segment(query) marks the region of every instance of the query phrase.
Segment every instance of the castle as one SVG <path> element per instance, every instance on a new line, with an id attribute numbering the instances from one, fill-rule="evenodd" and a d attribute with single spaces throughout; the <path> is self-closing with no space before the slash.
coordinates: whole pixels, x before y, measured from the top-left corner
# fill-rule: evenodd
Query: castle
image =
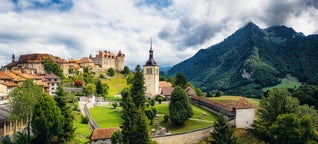
<path id="1" fill-rule="evenodd" d="M 121 71 L 124 69 L 124 65 L 125 55 L 120 50 L 117 55 L 109 51 L 99 51 L 95 58 L 90 55 L 89 57 L 83 57 L 83 58 L 79 60 L 71 59 L 68 61 L 64 59 L 54 56 L 50 54 L 41 54 L 39 53 L 22 55 L 20 56 L 18 61 L 15 60 L 15 56 L 13 53 L 12 58 L 12 62 L 3 67 L 4 70 L 20 70 L 24 73 L 33 74 L 38 74 L 42 75 L 45 74 L 44 67 L 44 61 L 45 59 L 49 59 L 59 64 L 65 76 L 68 76 L 70 71 L 75 70 L 81 71 L 83 67 L 87 67 L 91 69 L 93 71 L 99 71 L 106 70 L 110 68 L 113 68 L 114 70 Z"/>

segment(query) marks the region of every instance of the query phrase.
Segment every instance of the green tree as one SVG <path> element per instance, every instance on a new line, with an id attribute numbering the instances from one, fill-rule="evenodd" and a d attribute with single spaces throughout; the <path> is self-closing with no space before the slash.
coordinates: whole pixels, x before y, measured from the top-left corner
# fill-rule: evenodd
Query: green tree
<path id="1" fill-rule="evenodd" d="M 289 114 L 282 114 L 278 116 L 276 121 L 271 125 L 270 130 L 274 139 L 274 143 L 282 143 L 295 144 L 305 142 L 303 141 L 305 130 L 303 126 L 302 128 L 301 122 L 302 124 L 301 119 L 300 119 L 293 113 Z"/>
<path id="2" fill-rule="evenodd" d="M 123 74 L 129 74 L 130 72 L 129 67 L 127 66 L 125 66 L 123 72 Z"/>
<path id="3" fill-rule="evenodd" d="M 111 77 L 115 75 L 115 70 L 113 68 L 109 68 L 107 71 L 107 75 Z"/>
<path id="4" fill-rule="evenodd" d="M 64 79 L 63 71 L 62 70 L 59 64 L 50 59 L 46 58 L 45 58 L 43 63 L 44 65 L 44 71 L 47 73 L 51 73 L 51 72 L 56 75 L 63 79 Z"/>
<path id="5" fill-rule="evenodd" d="M 193 116 L 193 114 L 192 107 L 191 107 L 187 93 L 179 86 L 176 86 L 174 90 L 171 95 L 171 101 L 169 104 L 169 113 L 171 122 L 172 122 L 177 125 L 181 125 L 188 119 Z"/>
<path id="6" fill-rule="evenodd" d="M 84 88 L 86 93 L 89 94 L 94 94 L 96 92 L 96 88 L 94 84 L 90 83 L 88 83 Z"/>
<path id="7" fill-rule="evenodd" d="M 150 105 L 153 106 L 155 105 L 155 100 L 154 99 L 150 99 L 149 102 Z"/>
<path id="8" fill-rule="evenodd" d="M 224 115 L 219 115 L 214 125 L 214 130 L 211 134 L 213 141 L 212 139 L 212 143 L 221 144 L 235 144 L 237 139 L 234 135 L 233 132 L 234 132 L 234 128 L 233 128 L 229 125 L 223 116 Z"/>
<path id="9" fill-rule="evenodd" d="M 187 87 L 187 82 L 186 78 L 181 74 L 183 73 L 177 73 L 176 75 L 175 86 L 179 86 L 184 89 Z"/>
<path id="10" fill-rule="evenodd" d="M 123 109 L 123 113 L 122 117 L 124 120 L 124 122 L 121 127 L 122 128 L 123 140 L 124 143 L 130 143 L 147 144 L 151 142 L 150 138 L 149 131 L 144 110 L 146 99 L 144 91 L 145 91 L 143 73 L 142 73 L 139 65 L 136 66 L 136 71 L 131 88 L 131 90 L 125 89 L 122 93 Z"/>
<path id="11" fill-rule="evenodd" d="M 123 139 L 123 142 L 128 144 L 129 143 L 133 143 L 135 139 L 138 139 L 135 134 L 137 129 L 136 123 L 137 119 L 136 121 L 137 110 L 131 96 L 129 89 L 125 88 L 122 92 L 122 96 L 123 110 L 122 117 L 124 121 L 121 126 L 122 131 L 121 131 Z"/>
<path id="12" fill-rule="evenodd" d="M 108 88 L 109 88 L 107 84 L 106 83 L 102 84 L 101 80 L 99 78 L 95 83 L 96 91 L 97 95 L 104 96 L 106 96 L 108 93 Z"/>
<path id="13" fill-rule="evenodd" d="M 111 143 L 114 144 L 121 144 L 122 142 L 123 141 L 121 132 L 118 130 L 114 132 L 111 137 Z"/>
<path id="14" fill-rule="evenodd" d="M 205 95 L 203 91 L 199 88 L 195 88 L 195 92 L 197 96 L 204 97 L 205 97 Z"/>
<path id="15" fill-rule="evenodd" d="M 24 84 L 22 84 L 13 90 L 9 93 L 10 101 L 10 109 L 9 118 L 13 121 L 19 121 L 23 119 L 24 121 L 26 118 L 27 123 L 28 139 L 30 141 L 31 121 L 33 114 L 34 107 L 36 103 L 43 93 L 43 91 L 41 87 L 34 84 L 32 80 L 31 79 L 27 79 L 27 80 L 22 83 Z"/>
<path id="16" fill-rule="evenodd" d="M 264 140 L 266 140 L 270 141 L 272 138 L 269 130 L 271 125 L 275 122 L 278 115 L 283 114 L 293 113 L 297 110 L 299 105 L 299 101 L 295 98 L 293 98 L 287 89 L 273 89 L 271 90 L 270 90 L 266 93 L 265 97 L 262 98 L 260 102 L 260 108 L 257 113 L 258 120 L 255 120 L 255 129 Z"/>
<path id="17" fill-rule="evenodd" d="M 140 65 L 137 65 L 135 69 L 135 74 L 133 78 L 133 81 L 131 89 L 131 94 L 134 103 L 137 108 L 137 109 L 142 108 L 143 111 L 144 109 L 146 100 L 145 91 L 143 72 L 141 70 Z"/>
<path id="18" fill-rule="evenodd" d="M 52 97 L 46 94 L 43 94 L 37 101 L 37 102 L 34 107 L 34 110 L 32 120 L 32 131 L 36 138 L 34 143 L 42 143 L 49 144 L 53 136 L 57 136 L 61 131 L 62 126 L 61 123 L 62 117 L 60 109 L 58 107 Z"/>
<path id="19" fill-rule="evenodd" d="M 153 119 L 154 119 L 156 115 L 156 111 L 157 112 L 155 107 L 151 107 L 150 109 L 147 109 L 146 108 L 145 113 L 147 117 L 150 121 L 150 125 L 153 125 Z"/>
<path id="20" fill-rule="evenodd" d="M 115 102 L 113 103 L 112 104 L 112 105 L 115 110 L 118 105 L 116 102 Z"/>
<path id="21" fill-rule="evenodd" d="M 55 94 L 57 95 L 54 98 L 55 101 L 58 107 L 60 108 L 62 117 L 63 118 L 61 122 L 62 127 L 61 131 L 58 135 L 59 142 L 62 143 L 68 142 L 74 138 L 74 135 L 75 129 L 73 125 L 74 117 L 71 106 L 69 106 L 67 100 L 67 96 L 62 86 L 60 85 L 57 89 Z"/>

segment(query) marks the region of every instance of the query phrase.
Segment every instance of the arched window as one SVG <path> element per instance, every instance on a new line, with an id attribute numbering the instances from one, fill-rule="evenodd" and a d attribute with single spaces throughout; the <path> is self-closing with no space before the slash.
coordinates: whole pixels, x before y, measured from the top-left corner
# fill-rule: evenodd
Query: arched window
<path id="1" fill-rule="evenodd" d="M 147 74 L 152 74 L 152 69 L 151 68 L 147 68 Z"/>

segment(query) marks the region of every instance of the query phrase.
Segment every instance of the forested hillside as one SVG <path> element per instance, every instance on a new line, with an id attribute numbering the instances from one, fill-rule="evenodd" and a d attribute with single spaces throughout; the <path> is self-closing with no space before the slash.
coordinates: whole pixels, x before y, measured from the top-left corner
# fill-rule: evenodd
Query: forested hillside
<path id="1" fill-rule="evenodd" d="M 312 35 L 306 36 L 293 30 L 294 29 L 283 26 L 275 26 L 264 29 L 260 29 L 258 26 L 251 22 L 221 42 L 217 44 L 201 50 L 192 57 L 172 67 L 169 71 L 169 75 L 174 75 L 179 72 L 183 73 L 186 78 L 196 86 L 207 92 L 215 90 L 221 90 L 228 94 L 237 94 L 254 97 L 259 96 L 262 92 L 262 88 L 279 84 L 281 79 L 289 74 L 298 78 L 300 82 L 304 83 L 318 85 L 318 76 L 316 73 L 318 70 L 318 35 Z"/>

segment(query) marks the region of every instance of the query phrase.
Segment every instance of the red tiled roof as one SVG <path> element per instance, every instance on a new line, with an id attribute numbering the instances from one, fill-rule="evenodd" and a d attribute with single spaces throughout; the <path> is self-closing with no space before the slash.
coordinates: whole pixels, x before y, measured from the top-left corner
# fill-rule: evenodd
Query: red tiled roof
<path id="1" fill-rule="evenodd" d="M 96 129 L 92 132 L 91 136 L 91 140 L 96 140 L 107 139 L 111 138 L 113 132 L 115 132 L 115 131 L 120 129 L 116 128 L 99 128 L 101 129 Z"/>
<path id="2" fill-rule="evenodd" d="M 170 82 L 164 81 L 159 81 L 159 86 L 160 88 L 167 87 L 172 87 L 172 84 Z"/>
<path id="3" fill-rule="evenodd" d="M 120 50 L 117 55 L 117 56 L 122 57 L 120 56 L 125 56 L 122 52 L 121 50 Z"/>
<path id="4" fill-rule="evenodd" d="M 172 92 L 174 89 L 173 87 L 163 87 L 161 91 L 161 94 L 165 96 L 170 96 Z"/>
<path id="5" fill-rule="evenodd" d="M 82 57 L 84 58 L 80 59 L 80 63 L 92 63 L 94 62 L 90 59 L 86 57 Z"/>
<path id="6" fill-rule="evenodd" d="M 13 78 L 6 74 L 4 71 L 0 71 L 0 79 L 13 79 Z"/>
<path id="7" fill-rule="evenodd" d="M 233 111 L 234 110 L 233 107 L 228 106 L 223 104 L 216 101 L 215 101 L 208 99 L 196 96 L 192 96 L 191 99 L 196 99 L 210 104 L 225 110 L 229 111 Z"/>
<path id="8" fill-rule="evenodd" d="M 44 62 L 42 61 L 46 58 L 52 59 L 50 60 L 56 61 L 56 59 L 50 54 L 43 54 L 35 53 L 37 54 L 32 54 L 20 55 L 19 59 L 19 63 L 35 63 Z"/>
<path id="9" fill-rule="evenodd" d="M 253 108 L 252 104 L 247 101 L 246 98 L 243 97 L 239 99 L 239 100 L 234 107 L 234 108 L 239 109 L 244 109 Z"/>
<path id="10" fill-rule="evenodd" d="M 17 65 L 19 63 L 16 61 L 14 61 L 10 63 L 5 66 L 6 67 L 12 67 Z"/>

